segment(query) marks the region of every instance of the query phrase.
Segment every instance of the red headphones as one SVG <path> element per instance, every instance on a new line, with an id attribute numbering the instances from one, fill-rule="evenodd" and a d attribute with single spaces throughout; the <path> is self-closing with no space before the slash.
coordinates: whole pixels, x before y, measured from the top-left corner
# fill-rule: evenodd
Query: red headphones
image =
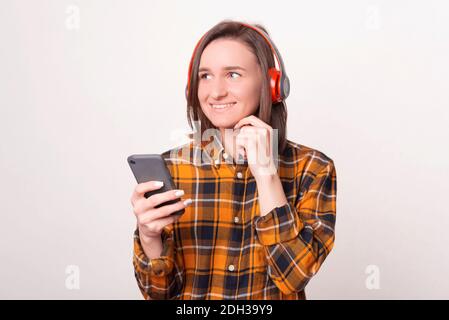
<path id="1" fill-rule="evenodd" d="M 240 24 L 258 32 L 264 39 L 270 47 L 278 63 L 279 69 L 274 68 L 270 68 L 268 72 L 270 80 L 270 86 L 272 101 L 272 103 L 276 103 L 280 102 L 284 100 L 288 97 L 290 90 L 290 84 L 289 79 L 286 73 L 282 58 L 279 52 L 274 44 L 270 39 L 268 35 L 262 30 L 258 28 L 244 23 Z M 203 36 L 196 45 L 190 61 L 188 72 L 188 82 L 186 88 L 186 99 L 188 98 L 188 94 L 190 87 L 192 68 L 193 60 L 196 52 L 205 35 Z"/>

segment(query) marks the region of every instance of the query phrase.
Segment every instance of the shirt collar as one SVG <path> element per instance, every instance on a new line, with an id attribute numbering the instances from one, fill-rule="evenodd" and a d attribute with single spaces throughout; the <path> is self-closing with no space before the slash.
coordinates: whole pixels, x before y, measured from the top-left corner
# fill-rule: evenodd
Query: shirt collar
<path id="1" fill-rule="evenodd" d="M 203 140 L 198 138 L 198 135 L 194 135 L 193 144 L 198 147 L 198 151 L 202 151 L 194 157 L 197 161 L 201 161 L 203 164 L 207 164 L 212 165 L 218 168 L 220 164 L 230 164 L 236 169 L 242 168 L 246 168 L 248 164 L 246 159 L 241 159 L 241 162 L 237 163 L 230 155 L 226 153 L 222 142 L 221 133 L 218 131 L 211 135 L 209 140 Z"/>
<path id="2" fill-rule="evenodd" d="M 221 139 L 221 135 L 218 133 L 214 133 L 210 140 L 208 141 L 201 141 L 201 148 L 204 153 L 206 153 L 205 160 L 209 160 L 211 163 L 209 164 L 214 164 L 222 160 L 222 155 L 224 152 L 224 148 Z"/>

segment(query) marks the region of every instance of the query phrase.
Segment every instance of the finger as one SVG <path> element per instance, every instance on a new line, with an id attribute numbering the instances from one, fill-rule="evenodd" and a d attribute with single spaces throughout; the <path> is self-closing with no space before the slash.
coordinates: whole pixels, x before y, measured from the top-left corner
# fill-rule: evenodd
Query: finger
<path id="1" fill-rule="evenodd" d="M 271 141 L 270 137 L 271 131 L 265 128 L 259 127 L 249 126 L 245 126 L 240 129 L 239 137 L 240 136 L 244 136 L 248 137 L 248 141 L 250 140 L 254 140 L 258 147 L 262 150 L 267 153 L 270 153 L 271 145 Z M 249 148 L 248 144 L 246 144 L 247 148 Z"/>
<path id="2" fill-rule="evenodd" d="M 147 204 L 150 208 L 154 208 L 161 204 L 166 202 L 172 200 L 178 199 L 184 195 L 184 191 L 182 190 L 174 189 L 176 190 L 171 190 L 161 193 L 155 194 L 151 196 L 147 199 Z"/>
<path id="3" fill-rule="evenodd" d="M 152 191 L 160 189 L 163 185 L 163 181 L 150 181 L 142 183 L 137 184 L 137 185 L 134 190 L 131 197 L 131 203 L 134 205 L 138 199 L 144 197 L 144 194 L 149 191 Z"/>
<path id="4" fill-rule="evenodd" d="M 270 146 L 267 129 L 259 127 L 249 126 L 245 126 L 241 128 L 239 133 L 236 138 L 237 154 L 241 154 L 241 148 L 243 147 L 245 151 L 245 156 L 251 163 L 255 163 L 259 164 L 259 154 L 269 154 Z"/>
<path id="5" fill-rule="evenodd" d="M 240 129 L 236 129 L 242 132 L 246 132 L 252 135 L 255 131 L 257 135 L 261 135 L 264 136 L 267 142 L 267 148 L 268 150 L 271 142 L 270 136 L 272 135 L 273 131 L 272 127 L 266 124 L 262 121 L 259 119 L 255 117 L 251 118 L 245 118 L 245 121 L 244 121 L 238 125 Z M 246 125 L 247 121 L 253 125 Z"/>
<path id="6" fill-rule="evenodd" d="M 136 217 L 143 214 L 151 208 L 148 208 L 148 206 L 147 202 L 145 198 L 141 197 L 134 202 L 133 207 L 133 211 Z"/>
<path id="7" fill-rule="evenodd" d="M 254 125 L 254 120 L 252 120 L 252 116 L 248 116 L 248 117 L 243 118 L 237 122 L 237 123 L 234 127 L 234 129 L 236 129 L 240 128 L 245 125 Z"/>
<path id="8" fill-rule="evenodd" d="M 255 116 L 253 115 L 251 115 L 240 120 L 234 127 L 234 129 L 240 128 L 245 125 L 251 125 L 257 127 L 262 127 L 270 130 L 271 128 L 272 130 L 271 126 L 270 126 Z"/>
<path id="9" fill-rule="evenodd" d="M 258 165 L 257 152 L 257 148 L 258 148 L 256 139 L 252 138 L 254 139 L 248 139 L 246 146 L 247 155 L 249 163 L 250 164 L 254 164 Z"/>
<path id="10" fill-rule="evenodd" d="M 165 205 L 159 208 L 155 209 L 149 210 L 142 214 L 137 216 L 140 225 L 141 224 L 147 224 L 155 221 L 162 218 L 166 217 L 175 212 L 186 208 L 189 204 L 190 206 L 191 201 L 187 201 L 188 199 L 185 201 L 181 201 L 174 203 L 176 204 Z"/>
<path id="11" fill-rule="evenodd" d="M 238 138 L 249 138 L 257 134 L 257 131 L 259 128 L 252 126 L 244 126 L 239 129 L 236 130 L 237 132 L 235 136 L 236 140 Z"/>
<path id="12" fill-rule="evenodd" d="M 260 164 L 263 165 L 270 161 L 269 160 L 271 156 L 271 152 L 270 141 L 268 137 L 267 139 L 266 131 L 258 135 L 258 141 L 257 139 L 258 149 L 258 160 L 259 158 L 262 163 Z"/>
<path id="13" fill-rule="evenodd" d="M 192 203 L 192 199 L 187 199 L 183 201 L 179 201 L 173 204 L 167 205 L 165 205 L 157 209 L 157 213 L 155 214 L 158 218 L 162 218 L 170 215 L 187 207 Z"/>
<path id="14" fill-rule="evenodd" d="M 247 136 L 244 134 L 240 134 L 236 137 L 235 146 L 236 150 L 235 151 L 236 156 L 237 154 L 237 159 L 240 159 L 240 156 L 244 158 L 248 157 L 247 156 L 247 151 L 246 153 L 247 147 Z"/>
<path id="15" fill-rule="evenodd" d="M 177 221 L 178 219 L 179 221 L 180 216 L 170 216 L 159 220 L 158 222 L 158 226 L 160 230 L 164 229 L 164 227 Z"/>
<path id="16" fill-rule="evenodd" d="M 155 233 L 160 234 L 164 228 L 166 226 L 179 220 L 180 216 L 170 216 L 158 220 L 151 224 L 144 224 L 140 227 L 142 228 L 144 232 L 147 231 L 150 233 Z"/>
<path id="17" fill-rule="evenodd" d="M 257 135 L 262 135 L 260 134 L 266 135 L 267 131 L 267 129 L 266 128 L 251 126 L 253 125 L 246 125 L 238 129 L 237 128 L 238 132 L 236 136 L 244 136 L 249 138 L 253 138 L 255 139 Z"/>
<path id="18" fill-rule="evenodd" d="M 160 204 L 170 200 L 174 200 L 184 195 L 184 191 L 175 189 L 176 190 L 170 190 L 165 192 L 154 194 L 147 198 L 143 197 L 140 197 L 134 202 L 133 207 L 135 215 L 139 215 L 149 210 L 153 209 Z"/>

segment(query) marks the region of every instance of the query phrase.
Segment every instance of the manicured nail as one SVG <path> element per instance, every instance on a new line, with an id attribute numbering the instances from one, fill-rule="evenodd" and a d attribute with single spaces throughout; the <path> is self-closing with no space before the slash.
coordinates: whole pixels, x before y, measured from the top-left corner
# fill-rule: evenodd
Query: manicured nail
<path id="1" fill-rule="evenodd" d="M 164 181 L 155 181 L 154 184 L 155 187 L 162 187 L 164 183 L 162 182 Z"/>
<path id="2" fill-rule="evenodd" d="M 175 192 L 175 196 L 179 197 L 180 196 L 184 195 L 184 191 L 182 190 L 178 190 Z"/>
<path id="3" fill-rule="evenodd" d="M 184 201 L 184 205 L 186 206 L 192 203 L 192 199 L 188 199 Z"/>

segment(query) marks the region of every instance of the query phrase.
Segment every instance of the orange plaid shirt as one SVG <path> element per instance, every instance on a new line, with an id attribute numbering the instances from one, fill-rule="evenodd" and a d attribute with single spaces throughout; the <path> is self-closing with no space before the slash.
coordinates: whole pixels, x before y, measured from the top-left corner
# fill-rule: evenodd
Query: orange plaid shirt
<path id="1" fill-rule="evenodd" d="M 193 142 L 162 153 L 177 188 L 186 191 L 183 199 L 192 198 L 192 202 L 178 221 L 165 227 L 162 234 L 163 248 L 160 258 L 148 259 L 140 245 L 138 228 L 134 233 L 134 246 L 133 265 L 138 286 L 145 299 L 242 299 L 293 300 L 306 298 L 304 288 L 321 266 L 333 247 L 335 238 L 334 231 L 336 219 L 336 171 L 332 160 L 319 151 L 288 141 L 285 150 L 279 156 L 278 172 L 288 203 L 283 206 L 274 208 L 265 216 L 260 216 L 257 187 L 246 160 L 242 163 L 230 161 L 219 139 L 213 139 L 211 143 L 199 145 Z"/>

